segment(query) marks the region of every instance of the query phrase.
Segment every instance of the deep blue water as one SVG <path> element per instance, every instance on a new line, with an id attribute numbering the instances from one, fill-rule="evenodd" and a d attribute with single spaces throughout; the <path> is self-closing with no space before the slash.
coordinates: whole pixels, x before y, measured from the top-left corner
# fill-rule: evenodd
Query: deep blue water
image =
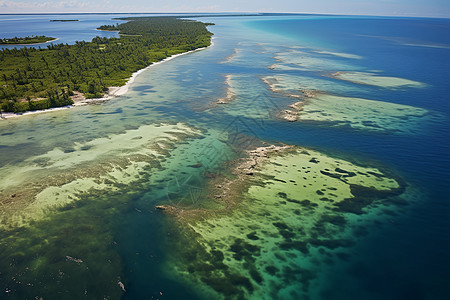
<path id="1" fill-rule="evenodd" d="M 282 35 L 287 35 L 300 41 L 314 39 L 319 47 L 326 47 L 339 51 L 360 55 L 365 58 L 357 62 L 369 69 L 382 70 L 385 75 L 410 79 L 429 84 L 429 88 L 394 91 L 374 88 L 368 93 L 380 99 L 386 99 L 390 102 L 421 107 L 443 115 L 443 119 L 427 128 L 426 134 L 411 137 L 364 135 L 358 133 L 358 141 L 344 134 L 338 138 L 325 139 L 326 143 L 341 144 L 340 147 L 350 148 L 357 147 L 374 156 L 379 156 L 381 160 L 389 160 L 408 172 L 414 172 L 414 178 L 419 178 L 442 186 L 443 192 L 450 182 L 448 176 L 450 141 L 447 137 L 450 127 L 444 120 L 449 118 L 450 110 L 448 77 L 450 79 L 450 37 L 447 33 L 450 29 L 450 21 L 443 19 L 360 19 L 341 17 L 341 18 L 302 20 L 273 20 L 248 22 L 252 27 Z M 380 39 L 381 36 L 424 46 L 409 46 L 396 41 Z M 413 157 L 423 157 L 418 161 L 410 162 Z"/>
<path id="2" fill-rule="evenodd" d="M 334 266 L 323 276 L 326 280 L 321 289 L 313 298 L 322 299 L 446 299 L 450 298 L 450 188 L 450 85 L 450 19 L 350 17 L 321 17 L 263 16 L 265 17 L 211 18 L 203 19 L 217 24 L 209 29 L 215 33 L 214 46 L 208 50 L 178 58 L 139 76 L 124 105 L 119 101 L 112 101 L 100 107 L 75 109 L 63 113 L 59 122 L 49 114 L 15 120 L 7 124 L 0 124 L 0 133 L 6 133 L 20 142 L 0 148 L 0 156 L 16 151 L 12 162 L 22 162 L 33 151 L 40 153 L 58 146 L 69 133 L 73 139 L 90 139 L 145 122 L 167 120 L 176 120 L 202 127 L 226 128 L 233 116 L 233 105 L 220 112 L 200 109 L 206 104 L 217 99 L 222 81 L 222 74 L 243 74 L 257 78 L 271 73 L 266 67 L 273 63 L 273 54 L 283 50 L 284 45 L 355 54 L 363 58 L 350 62 L 363 70 L 381 70 L 384 75 L 409 79 L 427 84 L 426 88 L 386 89 L 368 86 L 348 92 L 348 96 L 376 99 L 428 109 L 433 118 L 424 122 L 420 132 L 412 135 L 359 131 L 349 128 L 320 126 L 296 122 L 289 123 L 272 118 L 266 119 L 263 127 L 253 127 L 250 133 L 261 139 L 299 145 L 377 163 L 392 169 L 418 190 L 419 201 L 405 208 L 401 215 L 386 224 L 371 228 L 372 234 L 357 245 L 350 260 Z M 122 259 L 129 286 L 125 299 L 140 299 L 159 296 L 160 289 L 165 291 L 166 299 L 195 298 L 188 288 L 160 274 L 159 269 L 165 260 L 162 245 L 166 234 L 163 220 L 158 216 L 140 215 L 133 210 L 119 221 L 128 229 L 116 231 L 116 239 L 120 245 L 118 252 Z M 0 37 L 28 34 L 31 27 L 35 30 L 30 34 L 43 34 L 59 38 L 61 42 L 72 43 L 76 40 L 88 40 L 97 35 L 111 36 L 115 34 L 93 31 L 99 25 L 116 23 L 107 15 L 85 15 L 5 16 L 0 17 Z M 244 62 L 227 64 L 217 63 L 233 52 L 233 48 L 238 48 L 245 52 Z M 146 200 L 151 196 L 144 194 L 134 199 L 140 206 L 149 209 L 155 204 Z M 254 48 L 256 43 L 261 43 L 272 50 L 265 54 L 245 50 Z M 52 141 L 41 139 L 54 126 L 61 128 Z M 48 19 L 81 19 L 77 23 L 49 23 Z M 258 91 L 264 85 L 249 85 L 247 90 Z M 319 72 L 305 72 L 309 77 L 322 78 Z M 245 124 L 251 124 L 252 117 L 241 117 Z M 348 63 L 347 59 L 335 58 L 334 61 Z M 271 97 L 266 89 L 261 97 Z M 98 117 L 100 111 L 111 115 Z M 36 141 L 27 140 L 29 136 L 37 137 Z M 96 124 L 90 123 L 91 118 L 98 120 Z M 331 72 L 340 71 L 329 67 Z"/>
<path id="3" fill-rule="evenodd" d="M 335 149 L 348 153 L 363 154 L 394 167 L 401 172 L 407 179 L 423 189 L 426 196 L 423 201 L 411 210 L 407 217 L 381 231 L 358 250 L 358 257 L 353 265 L 334 271 L 341 276 L 343 272 L 349 276 L 331 283 L 324 299 L 443 299 L 449 298 L 450 238 L 450 125 L 450 86 L 448 82 L 450 75 L 450 19 L 349 18 L 320 18 L 305 20 L 273 20 L 248 22 L 249 26 L 302 41 L 306 40 L 308 44 L 363 56 L 362 64 L 369 69 L 382 70 L 386 74 L 415 80 L 429 84 L 430 88 L 393 91 L 374 89 L 371 94 L 392 102 L 422 107 L 442 115 L 442 119 L 430 125 L 423 134 L 407 136 L 367 134 L 323 129 L 303 131 L 301 139 L 292 138 L 292 132 L 280 127 L 276 132 L 276 136 L 282 136 L 286 142 L 304 144 Z"/>

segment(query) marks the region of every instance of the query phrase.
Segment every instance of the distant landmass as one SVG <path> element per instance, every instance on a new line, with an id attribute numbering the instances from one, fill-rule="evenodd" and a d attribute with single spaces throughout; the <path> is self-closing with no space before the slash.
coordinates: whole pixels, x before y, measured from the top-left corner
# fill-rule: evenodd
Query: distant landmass
<path id="1" fill-rule="evenodd" d="M 80 20 L 76 19 L 68 19 L 66 20 L 63 19 L 59 20 L 50 20 L 50 22 L 76 22 Z"/>
<path id="2" fill-rule="evenodd" d="M 17 37 L 0 39 L 0 45 L 11 45 L 32 44 L 36 44 L 43 43 L 56 40 L 57 39 L 53 37 L 41 36 L 28 36 L 24 37 Z"/>

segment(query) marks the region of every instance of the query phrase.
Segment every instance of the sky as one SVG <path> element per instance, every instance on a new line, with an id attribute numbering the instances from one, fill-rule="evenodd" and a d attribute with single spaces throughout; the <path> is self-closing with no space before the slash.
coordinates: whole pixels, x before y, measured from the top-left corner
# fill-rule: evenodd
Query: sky
<path id="1" fill-rule="evenodd" d="M 50 13 L 54 12 L 63 13 L 86 12 L 116 12 L 120 13 L 129 12 L 149 13 L 156 12 L 277 12 L 310 13 L 393 16 L 407 16 L 440 17 L 450 18 L 450 0 L 226 0 L 126 0 L 36 0 L 0 0 L 0 13 Z"/>

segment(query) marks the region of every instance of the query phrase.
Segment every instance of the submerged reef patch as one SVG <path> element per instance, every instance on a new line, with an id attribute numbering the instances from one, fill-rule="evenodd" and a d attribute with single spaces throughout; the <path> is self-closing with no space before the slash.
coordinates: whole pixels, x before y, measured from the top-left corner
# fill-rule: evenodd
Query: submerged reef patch
<path id="1" fill-rule="evenodd" d="M 210 162 L 213 158 L 221 163 L 222 159 L 229 158 L 225 153 L 226 149 L 218 139 L 222 131 L 202 130 L 180 123 L 174 124 L 163 123 L 143 126 L 103 138 L 67 145 L 74 151 L 66 152 L 58 148 L 41 155 L 36 155 L 14 169 L 8 168 L 12 177 L 23 173 L 24 179 L 15 183 L 4 176 L 0 181 L 1 186 L 6 192 L 1 194 L 2 206 L 0 241 L 0 268 L 1 272 L 0 289 L 14 299 L 51 298 L 57 295 L 64 298 L 120 299 L 125 291 L 129 290 L 124 260 L 123 251 L 132 246 L 124 245 L 123 235 L 130 231 L 130 219 L 138 215 L 144 219 L 154 213 L 151 207 L 163 199 L 174 205 L 191 204 L 198 188 L 203 183 L 197 178 L 203 178 L 207 170 L 211 175 L 215 170 Z M 207 157 L 209 148 L 204 145 L 223 150 L 218 157 Z M 248 279 L 235 274 L 234 279 L 250 288 Z M 212 260 L 216 268 L 221 257 L 218 251 L 212 253 Z M 185 199 L 180 192 L 187 188 L 191 196 Z M 195 253 L 186 253 L 186 258 L 195 257 Z M 206 270 L 211 267 L 211 263 L 201 266 Z"/>
<path id="2" fill-rule="evenodd" d="M 52 217 L 35 221 L 29 226 L 0 232 L 0 262 L 1 274 L 0 285 L 3 297 L 15 299 L 41 299 L 54 298 L 75 299 L 84 297 L 98 299 L 120 299 L 124 292 L 117 283 L 128 284 L 121 278 L 122 272 L 121 258 L 118 253 L 114 235 L 109 227 L 116 219 L 118 210 L 126 210 L 131 197 L 127 195 L 82 195 L 77 201 L 77 210 L 70 206 L 65 207 Z"/>
<path id="3" fill-rule="evenodd" d="M 217 299 L 224 298 L 262 299 L 271 298 L 300 298 L 305 297 L 320 268 L 328 264 L 330 259 L 330 252 L 336 252 L 336 258 L 349 257 L 345 250 L 356 243 L 353 233 L 362 222 L 367 211 L 378 205 L 389 205 L 384 199 L 402 194 L 405 188 L 404 182 L 377 168 L 359 165 L 340 159 L 334 158 L 313 150 L 290 146 L 268 146 L 249 151 L 248 157 L 237 161 L 232 169 L 233 177 L 214 178 L 211 182 L 211 201 L 221 204 L 215 209 L 172 209 L 165 205 L 165 212 L 174 218 L 176 237 L 171 239 L 172 246 L 167 268 L 176 270 L 181 278 L 198 287 L 200 293 Z"/>
<path id="4" fill-rule="evenodd" d="M 302 110 L 299 112 L 298 121 L 305 122 L 314 122 L 321 123 L 333 126 L 349 126 L 355 129 L 382 132 L 390 132 L 404 134 L 414 134 L 418 132 L 429 115 L 428 111 L 424 109 L 411 106 L 380 101 L 323 94 L 318 93 L 313 98 L 308 98 L 302 106 Z"/>
<path id="5" fill-rule="evenodd" d="M 236 95 L 233 89 L 233 76 L 232 74 L 228 74 L 226 75 L 225 76 L 225 80 L 224 82 L 226 86 L 226 91 L 224 97 L 218 99 L 216 103 L 219 104 L 226 104 L 235 99 L 236 97 Z"/>
<path id="6" fill-rule="evenodd" d="M 278 62 L 269 68 L 275 70 L 291 70 L 314 71 L 327 71 L 331 69 L 338 70 L 345 70 L 352 71 L 360 68 L 344 62 L 327 58 L 331 54 L 334 56 L 338 56 L 348 58 L 356 58 L 353 55 L 333 52 L 319 52 L 315 51 L 311 52 L 304 50 L 289 49 L 291 50 L 277 53 L 273 58 Z"/>
<path id="7" fill-rule="evenodd" d="M 421 88 L 426 86 L 426 84 L 419 82 L 407 79 L 395 77 L 383 76 L 376 73 L 364 72 L 337 72 L 330 75 L 329 76 L 337 79 L 352 82 L 352 83 L 370 85 L 385 88 L 395 89 L 399 88 L 410 87 L 414 87 Z"/>
<path id="8" fill-rule="evenodd" d="M 348 92 L 348 87 L 324 80 L 313 79 L 299 76 L 284 75 L 264 76 L 263 81 L 268 85 L 272 92 L 295 98 L 296 102 L 279 111 L 278 117 L 287 121 L 296 121 L 321 124 L 329 126 L 342 127 L 348 127 L 359 130 L 364 130 L 376 132 L 387 132 L 401 134 L 415 134 L 423 128 L 423 122 L 432 117 L 426 109 L 406 105 L 366 99 L 327 94 L 331 91 Z"/>
<path id="9" fill-rule="evenodd" d="M 308 97 L 312 97 L 316 92 L 325 93 L 337 93 L 344 94 L 358 92 L 362 91 L 361 87 L 354 87 L 344 82 L 337 82 L 325 77 L 313 77 L 296 75 L 286 74 L 275 74 L 277 75 L 265 76 L 262 79 L 269 87 L 272 92 L 289 97 L 299 98 Z"/>
<path id="10" fill-rule="evenodd" d="M 139 185 L 148 180 L 149 169 L 162 169 L 161 164 L 178 143 L 188 138 L 199 137 L 202 131 L 180 124 L 165 124 L 147 125 L 104 138 L 97 139 L 83 143 L 76 143 L 68 149 L 56 148 L 44 154 L 32 157 L 22 163 L 15 166 L 6 166 L 2 168 L 0 179 L 0 201 L 2 208 L 0 215 L 0 227 L 4 229 L 17 227 L 26 226 L 32 221 L 39 220 L 49 215 L 53 211 L 71 205 L 78 200 L 85 194 L 91 194 L 103 191 L 114 192 L 125 186 Z"/>

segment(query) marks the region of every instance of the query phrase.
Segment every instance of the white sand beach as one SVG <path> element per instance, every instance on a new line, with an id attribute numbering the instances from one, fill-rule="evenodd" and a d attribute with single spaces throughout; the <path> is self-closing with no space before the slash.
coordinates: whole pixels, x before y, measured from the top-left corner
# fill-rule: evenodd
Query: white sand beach
<path id="1" fill-rule="evenodd" d="M 62 107 L 57 107 L 43 110 L 29 111 L 22 113 L 4 112 L 0 114 L 0 120 L 3 120 L 26 116 L 42 113 L 51 112 L 90 104 L 91 103 L 97 103 L 110 100 L 114 98 L 119 97 L 126 94 L 138 75 L 153 66 L 169 61 L 178 57 L 184 55 L 204 50 L 213 46 L 213 39 L 212 37 L 210 46 L 201 48 L 170 56 L 158 62 L 153 63 L 150 65 L 133 73 L 124 86 L 116 87 L 109 87 L 108 92 L 102 98 L 86 99 L 82 99 L 78 101 L 75 100 L 73 105 L 66 106 Z"/>

